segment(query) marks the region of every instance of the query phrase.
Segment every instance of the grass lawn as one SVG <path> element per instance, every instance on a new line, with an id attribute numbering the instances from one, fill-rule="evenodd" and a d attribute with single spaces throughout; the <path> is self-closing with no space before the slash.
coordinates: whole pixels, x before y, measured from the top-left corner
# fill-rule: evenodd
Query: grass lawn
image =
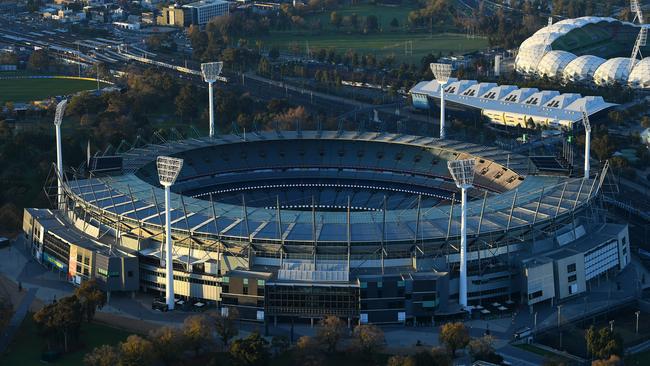
<path id="1" fill-rule="evenodd" d="M 319 20 L 322 26 L 322 30 L 316 31 L 297 29 L 286 31 L 272 31 L 269 36 L 249 39 L 253 45 L 259 39 L 265 48 L 277 47 L 280 51 L 289 52 L 292 45 L 300 47 L 300 54 L 306 54 L 307 45 L 312 53 L 322 48 L 333 48 L 340 53 L 352 49 L 363 54 L 373 54 L 379 57 L 394 55 L 399 61 L 419 62 L 422 57 L 430 53 L 447 55 L 451 53 L 460 54 L 487 48 L 488 43 L 486 38 L 468 38 L 463 34 L 453 33 L 455 29 L 448 29 L 444 32 L 434 30 L 433 35 L 426 32 L 409 33 L 405 27 L 409 12 L 417 8 L 409 6 L 392 7 L 386 6 L 365 4 L 345 7 L 335 10 L 341 18 L 354 14 L 359 15 L 359 29 L 362 28 L 366 16 L 371 15 L 377 16 L 381 32 L 364 35 L 343 26 L 337 30 L 330 22 L 330 11 L 305 16 L 305 23 L 309 25 Z M 393 18 L 397 19 L 400 27 L 393 29 L 389 25 Z M 409 53 L 405 52 L 407 41 L 413 41 L 408 45 Z"/>
<path id="2" fill-rule="evenodd" d="M 46 349 L 46 342 L 37 333 L 37 329 L 30 312 L 26 317 L 4 355 L 0 355 L 0 365 L 7 365 L 34 366 L 44 364 L 40 361 L 41 351 Z M 57 362 L 50 363 L 53 365 L 70 366 L 75 366 L 82 365 L 83 356 L 95 347 L 105 344 L 109 344 L 114 345 L 123 340 L 132 333 L 97 323 L 83 323 L 80 338 L 83 343 L 80 349 L 62 356 Z"/>
<path id="3" fill-rule="evenodd" d="M 43 99 L 54 96 L 71 94 L 79 91 L 95 89 L 97 85 L 96 81 L 66 79 L 5 79 L 0 81 L 0 105 L 9 101 L 18 102 L 26 102 Z M 101 87 L 107 85 L 99 83 Z M 0 76 L 5 75 L 0 72 Z"/>
<path id="4" fill-rule="evenodd" d="M 514 346 L 516 347 L 524 350 L 541 356 L 547 359 L 554 359 L 564 361 L 571 361 L 569 360 L 564 357 L 548 351 L 544 349 L 536 347 L 537 346 L 526 344 L 519 344 Z"/>

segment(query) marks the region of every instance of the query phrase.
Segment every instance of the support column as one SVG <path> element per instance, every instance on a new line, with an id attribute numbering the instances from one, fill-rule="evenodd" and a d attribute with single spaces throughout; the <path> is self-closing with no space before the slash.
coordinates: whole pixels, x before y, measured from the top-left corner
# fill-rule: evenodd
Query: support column
<path id="1" fill-rule="evenodd" d="M 165 189 L 165 247 L 166 289 L 166 302 L 169 310 L 173 310 L 175 305 L 174 300 L 173 263 L 172 250 L 171 225 L 170 204 L 171 197 L 170 190 L 170 186 L 166 184 Z"/>
<path id="2" fill-rule="evenodd" d="M 209 84 L 209 120 L 210 118 L 209 124 L 210 122 L 209 129 L 209 137 L 213 139 L 215 131 L 214 118 L 214 105 L 213 90 L 213 86 L 214 82 L 210 81 Z"/>
<path id="3" fill-rule="evenodd" d="M 467 265 L 466 250 L 467 252 L 466 212 L 467 188 L 461 188 L 461 232 L 460 255 L 460 272 L 459 295 L 459 303 L 463 308 L 467 308 Z"/>
<path id="4" fill-rule="evenodd" d="M 441 84 L 440 99 L 440 110 L 441 114 L 440 119 L 440 139 L 445 139 L 446 135 L 445 126 L 445 111 L 444 90 L 444 85 L 446 84 Z"/>

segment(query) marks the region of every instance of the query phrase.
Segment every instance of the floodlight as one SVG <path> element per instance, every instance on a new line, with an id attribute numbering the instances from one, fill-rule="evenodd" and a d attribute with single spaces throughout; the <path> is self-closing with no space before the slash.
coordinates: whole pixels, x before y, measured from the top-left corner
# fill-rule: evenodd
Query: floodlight
<path id="1" fill-rule="evenodd" d="M 158 156 L 157 161 L 157 167 L 159 178 L 160 184 L 164 186 L 169 186 L 173 185 L 177 178 L 182 168 L 183 163 L 183 159 L 174 158 L 165 156 Z"/>
<path id="2" fill-rule="evenodd" d="M 585 130 L 585 149 L 584 156 L 585 154 L 584 169 L 584 178 L 589 178 L 590 174 L 590 147 L 591 131 L 591 127 L 587 112 L 584 108 L 582 111 L 582 122 L 584 126 Z"/>
<path id="3" fill-rule="evenodd" d="M 445 84 L 447 83 L 452 71 L 450 64 L 436 63 L 431 63 L 430 68 L 434 76 L 439 83 Z"/>
<path id="4" fill-rule="evenodd" d="M 214 118 L 213 84 L 216 81 L 220 74 L 223 66 L 223 62 L 212 62 L 208 63 L 201 63 L 201 71 L 204 81 L 208 83 L 209 97 L 209 137 L 213 138 L 215 133 Z"/>
<path id="5" fill-rule="evenodd" d="M 56 165 L 58 181 L 57 188 L 57 205 L 58 209 L 63 209 L 64 202 L 63 197 L 63 171 L 62 154 L 61 131 L 61 125 L 63 117 L 67 104 L 67 99 L 64 99 L 57 104 L 55 116 L 54 120 L 55 130 L 57 161 Z"/>
<path id="6" fill-rule="evenodd" d="M 474 176 L 475 159 L 466 159 L 464 160 L 456 160 L 448 162 L 448 168 L 456 184 L 461 190 L 461 224 L 460 247 L 460 259 L 459 298 L 459 303 L 463 308 L 467 308 L 467 258 L 466 254 L 467 250 L 467 241 L 466 222 L 467 210 L 466 206 L 467 198 L 467 189 L 472 187 Z"/>
<path id="7" fill-rule="evenodd" d="M 452 69 L 450 64 L 435 63 L 431 63 L 430 67 L 433 74 L 440 86 L 440 139 L 444 139 L 446 137 L 445 120 L 445 113 L 444 90 L 444 86 L 448 81 L 451 74 Z"/>
<path id="8" fill-rule="evenodd" d="M 458 160 L 448 161 L 448 168 L 458 188 L 470 188 L 473 183 L 474 175 L 475 159 L 466 159 L 464 160 Z"/>
<path id="9" fill-rule="evenodd" d="M 67 99 L 64 99 L 58 103 L 56 109 L 55 117 L 54 122 L 55 125 L 60 126 L 61 124 L 64 113 L 67 106 Z"/>
<path id="10" fill-rule="evenodd" d="M 204 81 L 211 83 L 215 82 L 220 74 L 223 66 L 223 62 L 211 62 L 207 63 L 201 63 L 201 71 Z"/>

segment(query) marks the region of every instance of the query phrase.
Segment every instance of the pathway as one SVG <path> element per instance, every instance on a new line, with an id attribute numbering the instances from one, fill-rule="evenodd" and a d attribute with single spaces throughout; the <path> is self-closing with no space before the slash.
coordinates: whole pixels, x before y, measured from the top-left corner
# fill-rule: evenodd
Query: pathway
<path id="1" fill-rule="evenodd" d="M 22 323 L 33 301 L 38 290 L 37 288 L 30 288 L 23 299 L 10 321 L 4 332 L 0 337 L 0 354 L 4 352 L 10 343 L 14 336 L 16 332 Z"/>

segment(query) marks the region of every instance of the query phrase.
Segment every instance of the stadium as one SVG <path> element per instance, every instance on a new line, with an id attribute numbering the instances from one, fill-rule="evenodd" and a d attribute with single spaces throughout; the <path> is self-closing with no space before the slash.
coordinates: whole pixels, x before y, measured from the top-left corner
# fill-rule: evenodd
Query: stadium
<path id="1" fill-rule="evenodd" d="M 650 47 L 646 45 L 647 25 L 622 22 L 613 18 L 588 16 L 574 19 L 566 19 L 540 29 L 521 44 L 515 62 L 515 70 L 524 75 L 558 80 L 569 82 L 605 86 L 617 84 L 642 89 L 650 88 L 650 58 L 636 59 L 637 53 L 647 55 Z"/>
<path id="2" fill-rule="evenodd" d="M 23 227 L 37 261 L 64 273 L 75 284 L 94 277 L 111 293 L 143 291 L 156 294 L 166 291 L 163 248 L 165 228 L 165 196 L 156 171 L 156 157 L 163 155 L 183 159 L 183 166 L 171 192 L 171 213 L 174 283 L 178 304 L 190 303 L 219 307 L 223 313 L 235 307 L 243 319 L 262 321 L 294 319 L 313 320 L 331 314 L 359 323 L 429 323 L 441 318 L 467 315 L 473 308 L 478 315 L 511 310 L 518 303 L 532 305 L 545 301 L 557 301 L 584 292 L 590 280 L 625 267 L 630 260 L 626 226 L 597 221 L 597 208 L 607 167 L 590 177 L 544 175 L 529 158 L 499 149 L 451 140 L 379 132 L 339 131 L 273 131 L 248 134 L 184 139 L 147 144 L 116 155 L 93 157 L 85 173 L 66 174 L 58 209 L 26 208 Z M 474 159 L 474 183 L 466 201 L 468 297 L 469 308 L 459 307 L 459 243 L 461 233 L 459 191 L 447 168 L 448 161 Z M 556 269 L 571 263 L 572 271 Z M 499 308 L 487 305 L 500 300 Z"/>

